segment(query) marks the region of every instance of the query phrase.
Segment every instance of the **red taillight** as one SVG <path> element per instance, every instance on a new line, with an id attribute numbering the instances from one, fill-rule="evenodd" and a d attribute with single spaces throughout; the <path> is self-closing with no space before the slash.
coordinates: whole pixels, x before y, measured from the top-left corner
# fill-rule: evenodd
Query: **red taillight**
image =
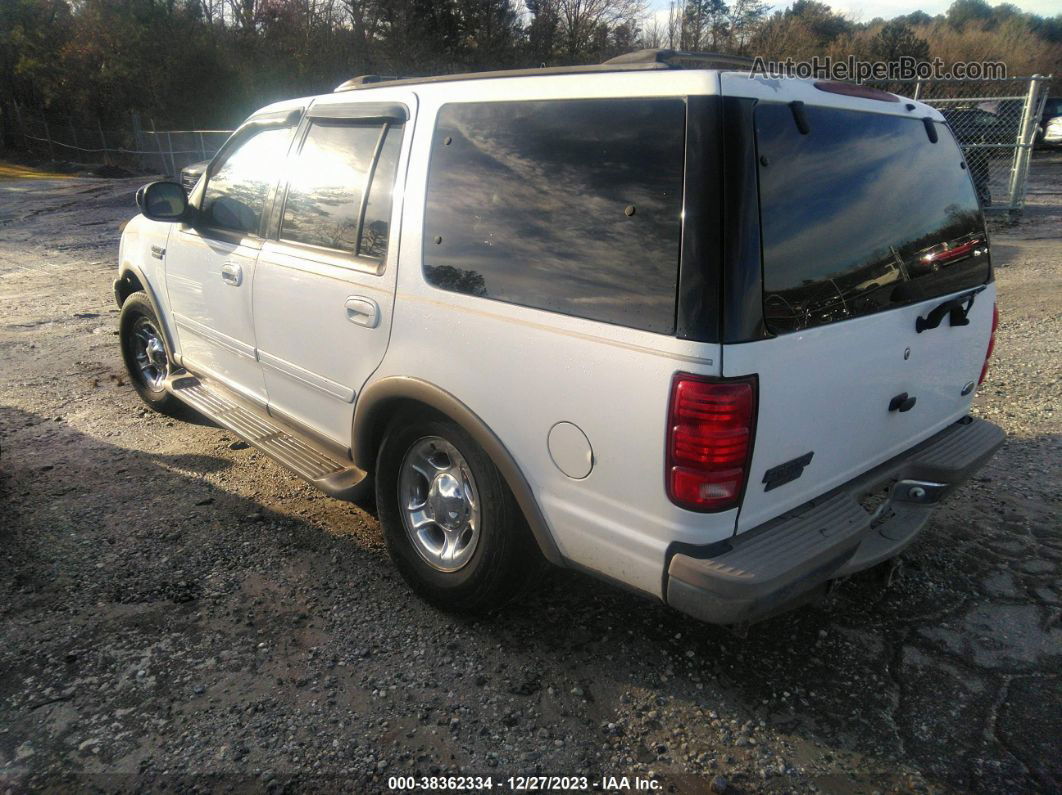
<path id="1" fill-rule="evenodd" d="M 667 486 L 670 499 L 681 507 L 701 511 L 718 511 L 735 507 L 740 499 L 747 475 L 754 430 L 756 393 L 756 379 L 715 380 L 679 373 L 673 379 L 668 421 L 667 458 Z"/>
<path id="2" fill-rule="evenodd" d="M 989 367 L 989 362 L 994 350 L 996 331 L 998 327 L 998 306 L 994 304 L 993 311 L 993 317 L 990 337 L 983 366 L 978 383 L 978 386 L 985 381 Z"/>

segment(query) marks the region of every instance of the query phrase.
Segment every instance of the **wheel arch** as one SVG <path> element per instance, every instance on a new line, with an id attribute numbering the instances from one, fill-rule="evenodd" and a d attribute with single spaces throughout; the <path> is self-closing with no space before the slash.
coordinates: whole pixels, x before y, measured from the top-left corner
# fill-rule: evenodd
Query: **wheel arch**
<path id="1" fill-rule="evenodd" d="M 115 299 L 119 309 L 123 306 L 127 298 L 134 293 L 140 291 L 144 292 L 159 322 L 170 359 L 176 361 L 177 348 L 168 321 L 163 313 L 154 289 L 139 267 L 130 263 L 124 263 L 121 268 L 119 278 L 115 280 L 113 286 Z"/>
<path id="2" fill-rule="evenodd" d="M 500 439 L 478 415 L 452 394 L 430 382 L 408 376 L 392 376 L 370 383 L 357 399 L 353 425 L 352 448 L 354 463 L 366 472 L 375 469 L 375 458 L 385 430 L 392 417 L 402 410 L 420 407 L 431 409 L 443 415 L 464 429 L 487 454 L 497 468 L 516 499 L 544 558 L 557 565 L 565 564 L 531 489 L 518 464 Z"/>

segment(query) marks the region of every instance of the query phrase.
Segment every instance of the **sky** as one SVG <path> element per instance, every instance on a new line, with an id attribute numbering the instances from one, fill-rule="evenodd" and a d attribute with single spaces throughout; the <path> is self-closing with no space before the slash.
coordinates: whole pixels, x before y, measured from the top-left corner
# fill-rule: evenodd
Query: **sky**
<path id="1" fill-rule="evenodd" d="M 846 14 L 856 21 L 868 21 L 876 17 L 889 18 L 910 13 L 917 10 L 922 10 L 931 15 L 944 12 L 953 0 L 822 0 L 836 11 Z M 1062 13 L 1062 0 L 1009 0 L 1012 4 L 1025 11 L 1044 16 L 1053 16 Z M 658 11 L 662 11 L 665 21 L 669 0 L 651 0 L 651 6 Z M 779 10 L 789 6 L 792 2 L 774 2 L 772 10 Z"/>

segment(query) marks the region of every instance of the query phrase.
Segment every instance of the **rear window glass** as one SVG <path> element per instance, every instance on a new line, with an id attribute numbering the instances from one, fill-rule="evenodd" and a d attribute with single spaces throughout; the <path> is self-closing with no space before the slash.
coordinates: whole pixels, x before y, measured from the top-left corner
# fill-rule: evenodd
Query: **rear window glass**
<path id="1" fill-rule="evenodd" d="M 662 333 L 673 333 L 678 269 L 684 153 L 685 102 L 679 98 L 650 99 L 642 98 L 451 104 L 440 109 L 431 155 L 424 232 L 424 268 L 426 279 L 437 287 L 522 305 Z"/>
<path id="2" fill-rule="evenodd" d="M 951 134 L 945 124 L 935 124 L 939 142 L 932 144 L 921 119 L 812 107 L 804 108 L 810 132 L 801 135 L 788 104 L 762 104 L 755 111 L 759 166 L 765 317 L 771 332 L 783 333 L 857 317 L 980 285 L 988 279 L 990 270 L 986 237 L 973 183 Z"/>

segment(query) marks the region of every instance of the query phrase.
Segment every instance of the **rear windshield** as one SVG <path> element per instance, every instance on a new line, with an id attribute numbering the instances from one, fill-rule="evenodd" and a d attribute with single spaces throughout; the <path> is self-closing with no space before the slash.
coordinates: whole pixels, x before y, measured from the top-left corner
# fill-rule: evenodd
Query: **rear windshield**
<path id="1" fill-rule="evenodd" d="M 938 141 L 933 144 L 921 119 L 806 106 L 807 134 L 800 133 L 789 104 L 761 104 L 755 111 L 761 210 L 765 319 L 771 332 L 784 333 L 861 316 L 984 284 L 990 273 L 987 239 L 971 176 L 964 167 L 962 155 L 945 124 L 934 123 Z"/>

